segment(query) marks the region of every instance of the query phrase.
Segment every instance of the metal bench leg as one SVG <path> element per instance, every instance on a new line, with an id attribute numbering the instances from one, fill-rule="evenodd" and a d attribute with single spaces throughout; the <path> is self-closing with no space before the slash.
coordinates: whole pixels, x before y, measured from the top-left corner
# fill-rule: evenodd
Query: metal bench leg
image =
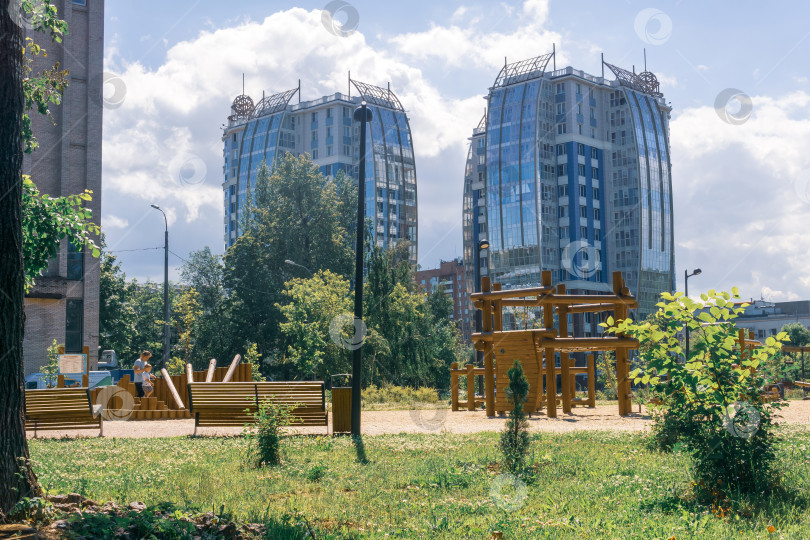
<path id="1" fill-rule="evenodd" d="M 103 429 L 103 418 L 100 414 L 99 417 L 99 430 L 100 428 L 99 436 L 100 438 L 104 436 Z"/>

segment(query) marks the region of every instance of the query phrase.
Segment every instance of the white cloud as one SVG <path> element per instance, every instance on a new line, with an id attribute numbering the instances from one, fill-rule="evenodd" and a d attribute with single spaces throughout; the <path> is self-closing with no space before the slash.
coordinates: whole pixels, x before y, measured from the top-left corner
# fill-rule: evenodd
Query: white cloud
<path id="1" fill-rule="evenodd" d="M 428 30 L 397 35 L 390 38 L 390 42 L 396 47 L 397 52 L 411 59 L 424 60 L 440 60 L 448 66 L 457 67 L 470 67 L 499 68 L 503 65 L 504 57 L 515 59 L 531 58 L 551 51 L 553 42 L 559 44 L 562 40 L 561 34 L 545 29 L 549 13 L 548 0 L 526 0 L 523 4 L 519 15 L 516 19 L 517 26 L 513 31 L 506 33 L 490 31 L 495 21 L 477 18 L 462 27 L 455 16 L 450 25 L 444 26 L 432 23 Z M 564 59 L 561 54 L 559 60 L 563 63 Z M 509 16 L 509 11 L 501 10 Z"/>
<path id="2" fill-rule="evenodd" d="M 674 195 L 676 214 L 676 241 L 682 258 L 675 261 L 679 268 L 701 267 L 704 273 L 689 285 L 702 289 L 740 287 L 743 297 L 757 297 L 767 289 L 775 301 L 810 297 L 810 237 L 804 232 L 810 220 L 810 168 L 810 155 L 805 150 L 810 144 L 810 93 L 795 92 L 780 97 L 752 96 L 752 115 L 741 125 L 732 125 L 722 121 L 712 106 L 682 110 L 671 123 Z"/>
<path id="3" fill-rule="evenodd" d="M 125 228 L 129 226 L 128 220 L 124 219 L 110 213 L 104 215 L 102 220 L 102 224 L 105 229 L 113 228 L 120 229 Z"/>

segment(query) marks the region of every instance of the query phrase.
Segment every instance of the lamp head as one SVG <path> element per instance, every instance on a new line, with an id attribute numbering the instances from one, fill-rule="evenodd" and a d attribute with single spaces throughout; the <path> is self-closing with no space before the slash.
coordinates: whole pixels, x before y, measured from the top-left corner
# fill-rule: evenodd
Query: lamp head
<path id="1" fill-rule="evenodd" d="M 356 108 L 353 114 L 354 121 L 361 122 L 370 122 L 372 119 L 372 113 L 370 109 L 366 106 L 366 102 L 363 101 L 360 107 Z"/>
<path id="2" fill-rule="evenodd" d="M 159 206 L 155 204 L 151 204 L 150 206 L 155 209 L 161 210 Z"/>
<path id="3" fill-rule="evenodd" d="M 284 263 L 290 265 L 294 265 L 297 264 L 292 261 L 292 260 L 286 259 L 288 260 L 284 260 Z"/>
<path id="4" fill-rule="evenodd" d="M 478 245 L 478 249 L 481 250 L 488 249 L 490 246 L 488 239 L 484 239 L 479 241 Z"/>
<path id="5" fill-rule="evenodd" d="M 699 268 L 698 268 L 693 271 L 693 275 L 698 275 L 702 273 L 702 270 Z"/>

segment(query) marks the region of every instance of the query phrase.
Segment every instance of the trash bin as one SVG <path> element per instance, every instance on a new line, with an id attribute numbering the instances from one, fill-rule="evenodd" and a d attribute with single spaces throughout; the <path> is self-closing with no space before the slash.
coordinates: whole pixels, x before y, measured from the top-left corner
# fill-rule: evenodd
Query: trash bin
<path id="1" fill-rule="evenodd" d="M 352 383 L 352 378 L 351 374 L 337 374 L 331 376 L 332 414 L 332 430 L 334 434 L 351 432 Z"/>

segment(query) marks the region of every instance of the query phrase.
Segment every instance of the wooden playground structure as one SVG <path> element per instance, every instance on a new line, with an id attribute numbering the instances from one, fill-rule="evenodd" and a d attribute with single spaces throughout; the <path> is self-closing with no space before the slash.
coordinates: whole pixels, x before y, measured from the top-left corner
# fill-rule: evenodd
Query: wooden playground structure
<path id="1" fill-rule="evenodd" d="M 189 383 L 198 382 L 252 382 L 252 364 L 241 362 L 241 355 L 237 354 L 228 366 L 217 367 L 217 361 L 212 359 L 207 370 L 193 371 L 191 364 L 187 364 L 185 375 L 169 375 L 165 368 L 160 370 L 160 375 L 153 380 L 154 392 L 149 398 L 138 398 L 135 385 L 128 375 L 123 376 L 116 385 L 131 396 L 131 420 L 147 420 L 192 418 L 187 401 Z M 122 395 L 114 392 L 104 407 L 115 410 L 120 410 L 126 406 Z M 93 405 L 103 405 L 98 402 L 110 396 L 109 391 L 99 398 L 105 387 L 89 388 L 89 398 Z M 89 382 L 88 375 L 82 375 L 82 384 L 71 388 L 87 390 Z M 66 388 L 64 375 L 58 375 L 57 388 Z"/>
<path id="2" fill-rule="evenodd" d="M 595 360 L 593 354 L 588 355 L 586 367 L 575 367 L 570 354 L 580 352 L 611 351 L 615 353 L 619 415 L 630 415 L 632 398 L 629 374 L 630 370 L 629 350 L 638 349 L 638 340 L 623 335 L 588 337 L 572 337 L 567 315 L 589 313 L 611 314 L 617 322 L 627 318 L 630 310 L 639 306 L 627 287 L 620 272 L 613 272 L 613 294 L 567 294 L 565 284 L 552 285 L 551 271 L 543 271 L 541 287 L 503 290 L 498 282 L 491 285 L 488 276 L 481 279 L 481 292 L 471 295 L 475 308 L 482 311 L 483 318 L 482 331 L 472 334 L 474 349 L 484 353 L 484 368 L 475 368 L 471 363 L 461 370 L 455 363 L 451 370 L 451 388 L 452 410 L 459 409 L 458 378 L 466 375 L 468 388 L 467 409 L 474 410 L 479 403 L 485 404 L 487 417 L 502 414 L 513 409 L 506 396 L 508 381 L 507 372 L 518 359 L 530 385 L 528 398 L 524 408 L 529 413 L 538 412 L 544 405 L 548 417 L 557 417 L 557 405 L 560 401 L 564 413 L 570 413 L 573 406 L 582 405 L 595 407 Z M 504 308 L 542 309 L 542 328 L 504 330 Z M 575 380 L 577 374 L 586 374 L 588 379 L 588 398 L 576 399 Z M 484 395 L 474 395 L 474 376 L 484 376 Z M 561 380 L 560 396 L 557 387 L 557 375 Z M 559 368 L 556 360 L 559 354 Z"/>

